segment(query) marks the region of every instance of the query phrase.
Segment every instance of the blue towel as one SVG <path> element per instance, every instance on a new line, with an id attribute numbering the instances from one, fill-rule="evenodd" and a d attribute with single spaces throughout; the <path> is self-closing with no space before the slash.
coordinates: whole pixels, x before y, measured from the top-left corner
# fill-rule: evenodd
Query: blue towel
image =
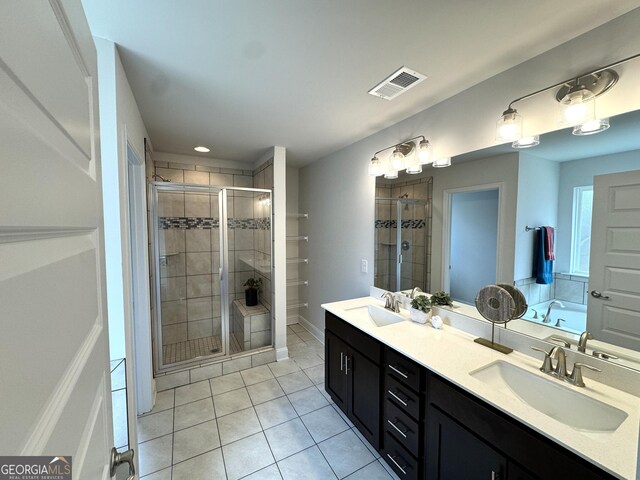
<path id="1" fill-rule="evenodd" d="M 545 241 L 546 231 L 545 227 L 541 227 L 536 233 L 536 240 L 534 245 L 533 266 L 533 271 L 532 276 L 536 278 L 536 284 L 551 284 L 553 281 L 553 260 L 545 260 Z"/>

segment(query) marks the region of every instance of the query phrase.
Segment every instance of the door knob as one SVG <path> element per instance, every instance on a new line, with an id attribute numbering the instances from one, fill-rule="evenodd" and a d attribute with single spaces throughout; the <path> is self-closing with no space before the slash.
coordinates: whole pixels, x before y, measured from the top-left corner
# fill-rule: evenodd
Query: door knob
<path id="1" fill-rule="evenodd" d="M 605 300 L 609 300 L 610 298 L 610 297 L 606 295 L 602 295 L 601 291 L 593 290 L 590 293 L 592 297 L 601 299 Z"/>
<path id="2" fill-rule="evenodd" d="M 124 463 L 129 463 L 129 475 L 128 480 L 135 480 L 135 470 L 134 461 L 133 461 L 135 453 L 133 449 L 130 449 L 123 452 L 118 452 L 114 446 L 111 450 L 110 459 L 110 474 L 113 478 L 116 472 L 116 468 L 120 465 Z"/>

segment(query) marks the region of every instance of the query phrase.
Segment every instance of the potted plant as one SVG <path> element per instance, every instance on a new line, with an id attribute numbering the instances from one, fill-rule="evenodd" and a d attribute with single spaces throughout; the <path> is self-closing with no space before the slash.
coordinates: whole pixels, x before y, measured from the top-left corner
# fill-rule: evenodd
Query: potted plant
<path id="1" fill-rule="evenodd" d="M 258 294 L 260 293 L 262 286 L 262 278 L 256 278 L 251 277 L 244 284 L 245 288 L 245 294 L 246 306 L 256 306 L 258 303 Z"/>
<path id="2" fill-rule="evenodd" d="M 427 322 L 428 316 L 431 309 L 430 299 L 425 295 L 416 295 L 415 298 L 411 300 L 410 316 L 412 321 L 424 324 Z"/>
<path id="3" fill-rule="evenodd" d="M 453 302 L 452 299 L 448 293 L 444 291 L 438 291 L 433 293 L 431 297 L 430 302 L 432 306 L 453 306 Z"/>

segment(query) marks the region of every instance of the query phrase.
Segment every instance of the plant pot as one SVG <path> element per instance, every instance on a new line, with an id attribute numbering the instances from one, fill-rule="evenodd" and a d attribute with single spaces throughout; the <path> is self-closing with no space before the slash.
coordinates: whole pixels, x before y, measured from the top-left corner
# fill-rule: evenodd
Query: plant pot
<path id="1" fill-rule="evenodd" d="M 258 303 L 258 290 L 254 288 L 248 288 L 245 290 L 245 294 L 246 306 L 256 306 Z"/>
<path id="2" fill-rule="evenodd" d="M 412 307 L 410 309 L 410 316 L 411 320 L 418 323 L 425 324 L 432 313 L 428 312 L 424 312 L 421 310 L 416 309 Z"/>

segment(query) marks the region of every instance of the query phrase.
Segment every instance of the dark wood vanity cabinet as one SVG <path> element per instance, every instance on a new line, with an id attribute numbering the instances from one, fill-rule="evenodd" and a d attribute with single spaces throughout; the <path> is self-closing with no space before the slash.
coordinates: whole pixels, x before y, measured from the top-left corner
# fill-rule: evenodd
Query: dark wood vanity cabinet
<path id="1" fill-rule="evenodd" d="M 381 455 L 401 479 L 417 479 L 422 478 L 422 465 L 423 437 L 422 408 L 424 396 L 421 394 L 424 381 L 424 368 L 389 347 L 385 347 L 383 358 L 384 383 L 383 387 L 382 430 L 383 430 Z"/>
<path id="2" fill-rule="evenodd" d="M 380 421 L 381 361 L 382 347 L 379 342 L 335 316 L 327 312 L 325 326 L 325 388 L 334 401 L 348 417 L 375 449 L 380 449 Z"/>
<path id="3" fill-rule="evenodd" d="M 325 388 L 336 403 L 400 478 L 415 480 L 540 480 L 564 478 L 585 480 L 614 479 L 610 475 L 514 419 L 447 381 L 327 311 L 325 335 Z"/>
<path id="4" fill-rule="evenodd" d="M 540 480 L 566 478 L 586 480 L 613 479 L 610 475 L 513 419 L 435 375 L 431 373 L 428 377 L 428 399 L 426 407 L 426 433 L 425 466 L 426 478 L 430 480 L 479 479 L 512 480 Z"/>

